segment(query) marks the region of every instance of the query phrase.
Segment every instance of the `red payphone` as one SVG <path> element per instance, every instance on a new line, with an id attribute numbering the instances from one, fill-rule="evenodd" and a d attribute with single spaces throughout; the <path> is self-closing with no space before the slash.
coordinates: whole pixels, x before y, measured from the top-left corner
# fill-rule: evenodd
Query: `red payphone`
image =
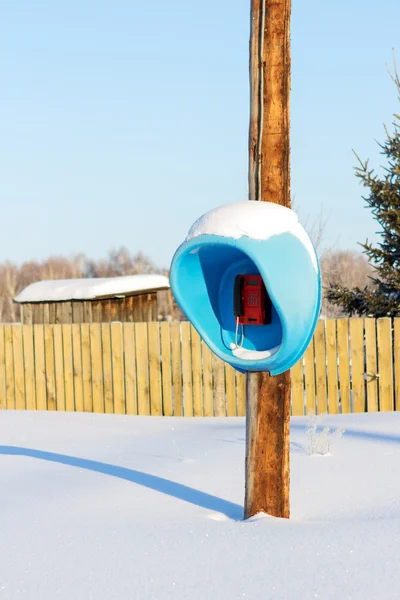
<path id="1" fill-rule="evenodd" d="M 272 304 L 269 296 L 261 276 L 259 275 L 236 275 L 234 286 L 233 309 L 236 323 L 235 342 L 232 348 L 242 348 L 244 341 L 244 326 L 252 325 L 262 325 L 271 324 L 272 320 Z M 239 326 L 241 326 L 241 334 L 239 337 Z"/>
<path id="2" fill-rule="evenodd" d="M 261 325 L 270 324 L 272 320 L 272 305 L 261 275 L 237 275 L 235 279 L 233 309 L 237 324 L 244 325 Z"/>

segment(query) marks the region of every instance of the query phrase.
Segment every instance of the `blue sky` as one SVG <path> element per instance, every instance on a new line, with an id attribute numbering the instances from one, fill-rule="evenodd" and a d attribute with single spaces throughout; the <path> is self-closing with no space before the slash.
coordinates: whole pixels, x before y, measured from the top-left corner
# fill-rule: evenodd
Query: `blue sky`
<path id="1" fill-rule="evenodd" d="M 105 256 L 109 249 L 125 245 L 133 252 L 142 250 L 160 266 L 166 266 L 195 218 L 219 204 L 247 198 L 248 66 L 249 0 L 168 1 L 106 0 L 0 0 L 0 195 L 2 224 L 0 260 L 21 261 L 83 252 L 94 258 Z M 292 27 L 292 194 L 303 218 L 311 222 L 322 212 L 327 219 L 327 242 L 353 249 L 367 237 L 374 239 L 376 225 L 361 198 L 363 191 L 354 175 L 352 148 L 378 166 L 382 161 L 375 140 L 384 141 L 383 123 L 392 124 L 392 113 L 399 110 L 395 88 L 384 67 L 391 63 L 393 46 L 400 56 L 400 2 L 396 0 L 339 0 L 329 3 L 318 0 L 293 0 Z"/>

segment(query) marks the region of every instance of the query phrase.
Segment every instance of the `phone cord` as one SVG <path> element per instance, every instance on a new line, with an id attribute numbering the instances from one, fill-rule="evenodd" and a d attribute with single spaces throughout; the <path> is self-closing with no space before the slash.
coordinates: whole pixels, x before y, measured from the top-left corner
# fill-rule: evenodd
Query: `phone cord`
<path id="1" fill-rule="evenodd" d="M 239 345 L 239 317 L 237 317 L 236 320 L 235 342 L 235 348 L 240 348 L 243 346 L 244 338 L 244 327 L 242 323 L 241 325 L 241 340 Z"/>

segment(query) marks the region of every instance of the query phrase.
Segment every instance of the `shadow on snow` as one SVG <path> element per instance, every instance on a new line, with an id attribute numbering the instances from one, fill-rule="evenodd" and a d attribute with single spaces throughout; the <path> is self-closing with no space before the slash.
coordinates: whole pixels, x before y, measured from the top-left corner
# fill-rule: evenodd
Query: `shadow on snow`
<path id="1" fill-rule="evenodd" d="M 88 470 L 128 481 L 155 491 L 162 493 L 205 509 L 225 514 L 229 519 L 243 519 L 243 507 L 239 505 L 173 481 L 139 471 L 110 464 L 66 455 L 15 446 L 0 446 L 0 455 L 25 456 Z"/>

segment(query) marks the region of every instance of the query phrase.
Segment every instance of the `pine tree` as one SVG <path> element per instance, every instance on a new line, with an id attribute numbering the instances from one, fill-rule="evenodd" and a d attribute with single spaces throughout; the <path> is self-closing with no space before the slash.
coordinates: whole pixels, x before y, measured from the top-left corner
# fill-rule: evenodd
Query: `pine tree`
<path id="1" fill-rule="evenodd" d="M 359 165 L 355 170 L 364 187 L 368 188 L 369 196 L 363 197 L 381 228 L 381 241 L 375 247 L 367 241 L 361 245 L 374 268 L 374 275 L 371 279 L 371 284 L 363 289 L 357 288 L 346 288 L 337 284 L 332 283 L 326 294 L 327 299 L 334 304 L 342 307 L 345 313 L 350 316 L 354 315 L 378 317 L 388 316 L 392 317 L 400 315 L 400 115 L 395 113 L 393 122 L 394 130 L 392 134 L 385 128 L 387 138 L 384 144 L 379 144 L 387 161 L 387 166 L 381 176 L 377 175 L 369 167 L 368 161 L 362 162 L 358 157 Z M 391 76 L 397 88 L 400 102 L 400 78 L 395 64 L 394 74 Z"/>

